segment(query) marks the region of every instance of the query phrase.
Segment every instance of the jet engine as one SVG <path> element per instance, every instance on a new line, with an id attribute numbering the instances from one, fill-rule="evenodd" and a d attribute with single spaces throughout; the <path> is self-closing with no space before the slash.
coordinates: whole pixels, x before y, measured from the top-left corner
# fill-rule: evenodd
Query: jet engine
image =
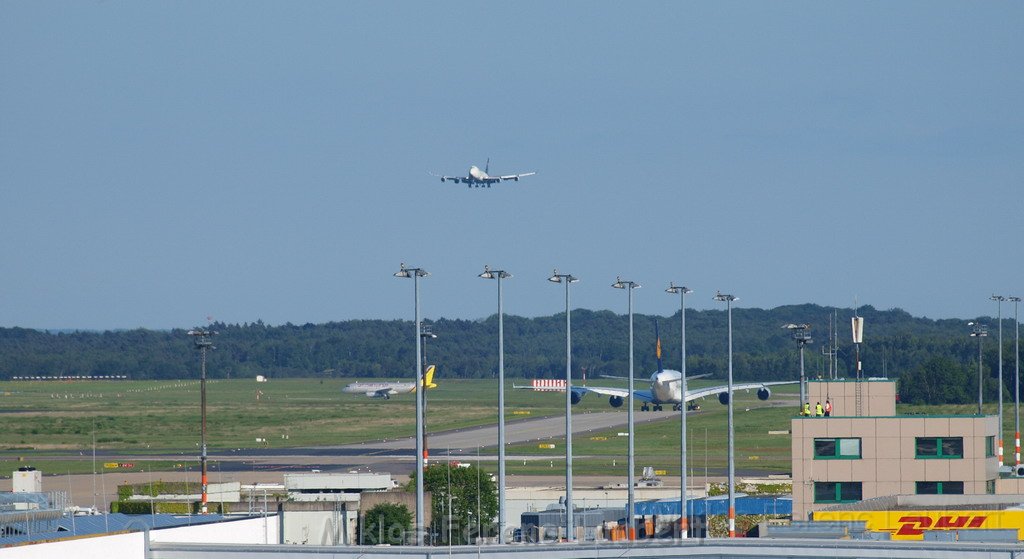
<path id="1" fill-rule="evenodd" d="M 609 403 L 612 407 L 617 408 L 621 407 L 624 402 L 624 398 L 619 396 L 611 396 L 609 399 Z"/>
<path id="2" fill-rule="evenodd" d="M 761 387 L 757 392 L 757 396 L 760 400 L 764 401 L 769 399 L 771 395 L 771 390 L 767 387 Z"/>
<path id="3" fill-rule="evenodd" d="M 723 392 L 718 395 L 719 402 L 723 405 L 727 405 L 729 402 L 730 397 L 729 393 L 725 392 Z"/>
<path id="4" fill-rule="evenodd" d="M 578 404 L 582 399 L 584 393 L 573 391 L 571 391 L 570 396 L 570 400 L 572 405 Z"/>

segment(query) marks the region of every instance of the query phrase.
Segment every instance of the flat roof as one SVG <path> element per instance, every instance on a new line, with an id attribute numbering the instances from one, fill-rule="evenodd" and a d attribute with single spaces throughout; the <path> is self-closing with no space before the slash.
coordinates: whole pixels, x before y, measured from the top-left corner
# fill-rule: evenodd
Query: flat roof
<path id="1" fill-rule="evenodd" d="M 122 532 L 132 532 L 150 529 L 168 528 L 244 519 L 249 516 L 235 516 L 231 517 L 215 514 L 200 515 L 146 514 L 131 515 L 120 513 L 93 515 L 62 515 L 56 523 L 56 531 L 33 532 L 29 534 L 14 534 L 0 538 L 0 547 L 16 544 L 46 541 L 85 536 Z"/>
<path id="2" fill-rule="evenodd" d="M 854 419 L 891 419 L 896 418 L 903 419 L 922 418 L 926 419 L 933 418 L 943 419 L 960 418 L 977 419 L 989 417 L 997 417 L 993 415 L 962 414 L 898 414 L 894 415 L 874 416 L 833 415 L 828 417 L 818 416 L 794 416 L 793 419 L 804 420 Z"/>
<path id="3" fill-rule="evenodd" d="M 985 495 L 895 495 L 872 498 L 852 503 L 846 503 L 834 505 L 820 510 L 827 511 L 893 511 L 916 510 L 991 510 L 1024 509 L 1024 495 Z"/>
<path id="4" fill-rule="evenodd" d="M 814 382 L 819 382 L 823 383 L 828 382 L 832 383 L 841 382 L 895 382 L 898 380 L 885 377 L 867 377 L 869 378 L 855 379 L 850 379 L 846 378 L 838 379 L 808 379 L 805 381 L 809 383 Z"/>

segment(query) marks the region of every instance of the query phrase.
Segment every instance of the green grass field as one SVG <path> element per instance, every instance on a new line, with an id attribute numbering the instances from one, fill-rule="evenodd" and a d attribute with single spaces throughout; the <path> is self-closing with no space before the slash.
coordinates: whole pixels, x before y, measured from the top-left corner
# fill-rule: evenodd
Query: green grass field
<path id="1" fill-rule="evenodd" d="M 97 449 L 130 451 L 138 455 L 182 452 L 194 457 L 199 439 L 199 382 L 191 381 L 144 381 L 0 382 L 0 411 L 7 427 L 0 431 L 0 474 L 26 462 L 53 472 L 89 471 L 90 464 L 50 463 L 47 457 L 81 453 L 83 462 L 89 462 L 94 438 Z M 287 379 L 261 383 L 243 379 L 208 382 L 208 440 L 211 450 L 264 446 L 255 439 L 265 439 L 270 447 L 324 446 L 414 435 L 415 399 L 409 394 L 382 400 L 341 393 L 341 387 L 355 379 Z M 754 393 L 740 393 L 736 398 L 737 470 L 789 471 L 791 437 L 767 434 L 771 431 L 788 431 L 796 409 L 796 386 L 775 387 L 771 401 L 761 403 Z M 448 380 L 439 377 L 439 388 L 428 391 L 427 433 L 496 422 L 496 383 L 492 380 Z M 713 398 L 701 402 L 703 411 L 688 416 L 689 463 L 693 473 L 725 468 L 726 409 Z M 678 476 L 679 420 L 673 419 L 635 427 L 637 466 L 652 466 Z M 619 467 L 626 454 L 626 438 L 618 435 L 624 428 L 574 436 L 574 472 L 600 474 Z M 506 390 L 507 420 L 564 415 L 564 394 L 510 389 Z M 509 473 L 540 474 L 562 472 L 563 438 L 552 438 L 555 449 L 541 448 L 535 443 L 510 446 L 507 454 L 530 456 L 533 460 L 509 464 Z M 974 406 L 900 406 L 899 413 L 974 413 Z M 574 414 L 611 410 L 605 398 L 589 395 L 573 409 Z M 191 466 L 160 462 L 147 464 L 149 469 L 172 469 Z M 1013 402 L 1006 405 L 1006 424 L 1012 434 Z M 707 381 L 694 381 L 694 387 L 716 383 Z M 794 402 L 792 406 L 776 404 L 781 400 Z"/>
<path id="2" fill-rule="evenodd" d="M 199 439 L 199 382 L 191 381 L 138 381 L 0 382 L 0 413 L 5 414 L 7 429 L 0 431 L 0 473 L 18 465 L 20 458 L 48 471 L 90 471 L 93 440 L 99 450 L 128 450 L 139 455 L 178 452 L 194 453 Z M 415 399 L 409 394 L 382 400 L 341 393 L 341 388 L 351 380 L 284 379 L 261 383 L 248 379 L 208 382 L 208 438 L 210 449 L 251 448 L 264 445 L 280 447 L 333 445 L 414 435 Z M 440 380 L 438 388 L 428 391 L 428 433 L 496 422 L 497 395 L 494 380 Z M 752 392 L 737 398 L 738 452 L 757 469 L 788 470 L 789 436 L 767 436 L 767 430 L 786 430 L 792 409 L 765 408 Z M 691 462 L 703 466 L 705 438 L 709 468 L 721 467 L 725 425 L 725 407 L 712 398 L 703 402 L 703 412 L 689 416 Z M 637 426 L 637 455 L 645 458 L 641 464 L 671 471 L 678 469 L 679 429 L 678 419 Z M 576 469 L 581 473 L 598 473 L 620 461 L 626 452 L 625 438 L 616 431 L 575 437 Z M 509 381 L 506 393 L 507 421 L 564 414 L 564 395 L 512 389 Z M 535 443 L 510 447 L 509 454 L 551 456 L 551 461 L 509 466 L 515 473 L 544 473 L 559 466 L 558 457 L 564 453 L 563 440 L 557 437 L 554 450 L 540 449 Z M 573 409 L 574 414 L 611 410 L 604 398 L 589 395 Z M 84 465 L 47 461 L 48 456 L 82 453 Z M 147 468 L 173 469 L 177 464 L 149 463 Z M 782 393 L 795 393 L 795 387 L 784 387 Z"/>

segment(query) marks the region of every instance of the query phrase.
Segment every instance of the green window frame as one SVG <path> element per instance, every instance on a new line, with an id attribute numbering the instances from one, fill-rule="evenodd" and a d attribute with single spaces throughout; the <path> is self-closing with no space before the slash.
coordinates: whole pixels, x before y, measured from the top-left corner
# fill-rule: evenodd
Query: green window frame
<path id="1" fill-rule="evenodd" d="M 991 479 L 993 480 L 987 480 L 986 483 L 986 494 L 995 494 L 996 479 Z"/>
<path id="2" fill-rule="evenodd" d="M 960 481 L 935 481 L 923 482 L 919 481 L 915 483 L 915 490 L 916 494 L 927 495 L 950 495 L 955 494 L 960 495 L 964 494 L 964 482 Z"/>
<path id="3" fill-rule="evenodd" d="M 995 435 L 992 436 L 986 436 L 985 443 L 985 457 L 996 457 L 995 446 Z"/>
<path id="4" fill-rule="evenodd" d="M 862 442 L 861 438 L 815 438 L 813 441 L 813 456 L 815 460 L 833 460 L 837 459 L 846 460 L 854 460 L 862 458 Z"/>
<path id="5" fill-rule="evenodd" d="M 844 503 L 857 502 L 862 500 L 862 482 L 814 482 L 814 503 Z"/>
<path id="6" fill-rule="evenodd" d="M 915 458 L 920 459 L 962 459 L 964 446 L 963 441 L 963 437 L 915 437 Z"/>

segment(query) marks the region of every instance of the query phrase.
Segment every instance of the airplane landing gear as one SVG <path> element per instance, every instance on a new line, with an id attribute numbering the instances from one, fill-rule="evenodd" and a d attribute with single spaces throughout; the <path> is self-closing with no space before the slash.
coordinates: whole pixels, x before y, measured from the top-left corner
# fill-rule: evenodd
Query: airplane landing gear
<path id="1" fill-rule="evenodd" d="M 645 412 L 650 410 L 650 409 L 647 403 L 643 403 L 640 410 Z"/>

